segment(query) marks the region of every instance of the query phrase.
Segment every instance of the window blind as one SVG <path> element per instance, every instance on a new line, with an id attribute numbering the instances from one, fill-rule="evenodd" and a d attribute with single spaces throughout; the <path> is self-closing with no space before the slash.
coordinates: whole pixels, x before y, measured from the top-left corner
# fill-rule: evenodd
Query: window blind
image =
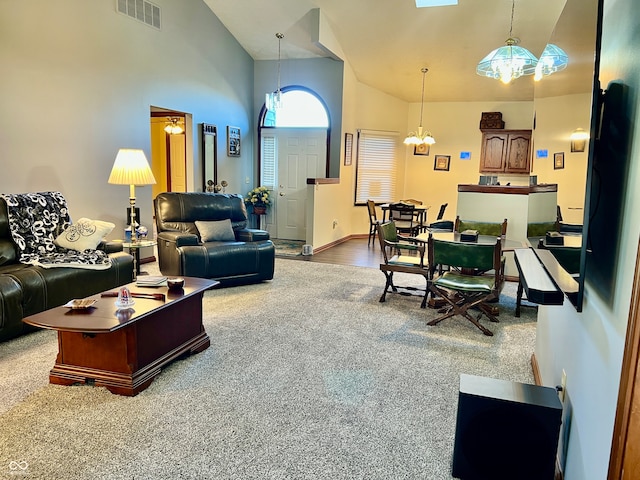
<path id="1" fill-rule="evenodd" d="M 369 198 L 377 203 L 387 203 L 395 201 L 396 195 L 396 184 L 398 132 L 363 130 L 358 130 L 355 201 L 355 205 L 365 204 Z"/>
<path id="2" fill-rule="evenodd" d="M 262 136 L 262 145 L 261 150 L 262 154 L 261 165 L 261 180 L 260 185 L 268 187 L 270 189 L 274 189 L 276 184 L 276 174 L 275 170 L 276 154 L 276 140 L 275 136 L 267 135 Z"/>

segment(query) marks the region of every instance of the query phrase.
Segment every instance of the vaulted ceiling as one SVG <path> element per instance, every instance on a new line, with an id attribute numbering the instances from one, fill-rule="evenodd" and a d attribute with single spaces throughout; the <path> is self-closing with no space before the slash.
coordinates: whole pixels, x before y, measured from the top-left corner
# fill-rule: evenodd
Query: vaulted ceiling
<path id="1" fill-rule="evenodd" d="M 314 26 L 310 12 L 319 9 L 341 51 L 333 53 L 348 61 L 359 81 L 395 97 L 411 102 L 420 102 L 422 76 L 420 69 L 427 66 L 425 100 L 433 101 L 528 101 L 543 90 L 545 96 L 590 92 L 593 74 L 593 55 L 595 39 L 595 17 L 597 0 L 515 0 L 512 36 L 520 38 L 520 44 L 538 57 L 551 40 L 566 51 L 570 59 L 567 69 L 545 78 L 536 84 L 531 76 L 521 77 L 507 86 L 496 80 L 478 76 L 475 72 L 476 64 L 492 50 L 503 45 L 509 34 L 513 0 L 459 0 L 458 5 L 417 9 L 413 0 L 203 0 L 255 60 L 273 60 L 278 58 L 278 41 L 275 36 L 276 32 L 283 33 L 282 58 L 309 58 L 330 56 L 324 48 L 313 41 Z M 544 81 L 544 90 L 538 87 Z"/>

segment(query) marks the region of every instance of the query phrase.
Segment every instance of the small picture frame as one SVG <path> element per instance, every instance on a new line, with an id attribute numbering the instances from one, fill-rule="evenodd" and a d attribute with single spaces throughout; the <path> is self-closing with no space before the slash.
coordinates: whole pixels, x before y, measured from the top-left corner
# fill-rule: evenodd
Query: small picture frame
<path id="1" fill-rule="evenodd" d="M 434 161 L 434 170 L 447 171 L 449 171 L 450 167 L 450 156 L 446 155 L 436 155 Z"/>
<path id="2" fill-rule="evenodd" d="M 564 152 L 560 152 L 558 153 L 554 153 L 554 169 L 564 169 Z"/>
<path id="3" fill-rule="evenodd" d="M 429 156 L 430 149 L 430 145 L 425 143 L 417 145 L 414 146 L 414 155 Z"/>
<path id="4" fill-rule="evenodd" d="M 350 166 L 352 163 L 353 141 L 353 133 L 345 133 L 345 145 L 344 162 L 344 166 Z"/>
<path id="5" fill-rule="evenodd" d="M 240 156 L 241 150 L 241 135 L 239 127 L 227 126 L 227 155 L 231 157 L 236 157 Z"/>

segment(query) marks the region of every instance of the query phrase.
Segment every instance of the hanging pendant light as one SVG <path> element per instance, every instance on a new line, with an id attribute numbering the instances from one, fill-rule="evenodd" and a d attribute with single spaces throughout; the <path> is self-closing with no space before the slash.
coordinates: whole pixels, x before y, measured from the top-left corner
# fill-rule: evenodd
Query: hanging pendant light
<path id="1" fill-rule="evenodd" d="M 547 44 L 543 52 L 538 61 L 538 63 L 535 69 L 534 81 L 538 81 L 543 77 L 565 69 L 568 63 L 568 55 L 559 47 L 553 44 Z"/>
<path id="2" fill-rule="evenodd" d="M 282 107 L 282 94 L 280 86 L 281 58 L 281 41 L 283 37 L 284 39 L 284 34 L 280 33 L 276 33 L 275 35 L 278 40 L 278 52 L 277 75 L 277 87 L 276 91 L 265 94 L 265 106 L 267 110 L 274 111 Z"/>
<path id="3" fill-rule="evenodd" d="M 529 75 L 534 74 L 538 60 L 531 52 L 524 48 L 518 46 L 519 40 L 512 35 L 515 0 L 512 0 L 512 6 L 509 36 L 504 45 L 492 51 L 478 63 L 476 71 L 478 75 L 485 76 L 496 79 L 500 79 L 503 83 L 507 84 L 523 75 Z"/>
<path id="4" fill-rule="evenodd" d="M 179 125 L 180 119 L 177 117 L 167 117 L 168 122 L 164 129 L 165 132 L 169 134 L 180 134 L 184 132 L 184 129 Z"/>
<path id="5" fill-rule="evenodd" d="M 420 123 L 418 127 L 417 132 L 410 132 L 404 141 L 404 144 L 409 145 L 420 145 L 424 144 L 431 145 L 436 143 L 435 140 L 429 131 L 423 133 L 423 129 L 422 122 L 423 118 L 424 100 L 424 96 L 425 76 L 429 69 L 423 67 L 421 71 L 423 75 L 422 84 L 421 109 L 420 114 Z"/>

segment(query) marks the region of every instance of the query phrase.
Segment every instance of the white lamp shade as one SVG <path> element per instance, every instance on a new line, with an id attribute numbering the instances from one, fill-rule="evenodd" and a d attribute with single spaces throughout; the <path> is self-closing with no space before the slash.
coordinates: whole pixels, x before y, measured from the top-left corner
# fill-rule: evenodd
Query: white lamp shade
<path id="1" fill-rule="evenodd" d="M 146 185 L 157 184 L 150 167 L 143 150 L 139 149 L 120 149 L 114 162 L 108 181 L 109 184 L 128 185 Z"/>

